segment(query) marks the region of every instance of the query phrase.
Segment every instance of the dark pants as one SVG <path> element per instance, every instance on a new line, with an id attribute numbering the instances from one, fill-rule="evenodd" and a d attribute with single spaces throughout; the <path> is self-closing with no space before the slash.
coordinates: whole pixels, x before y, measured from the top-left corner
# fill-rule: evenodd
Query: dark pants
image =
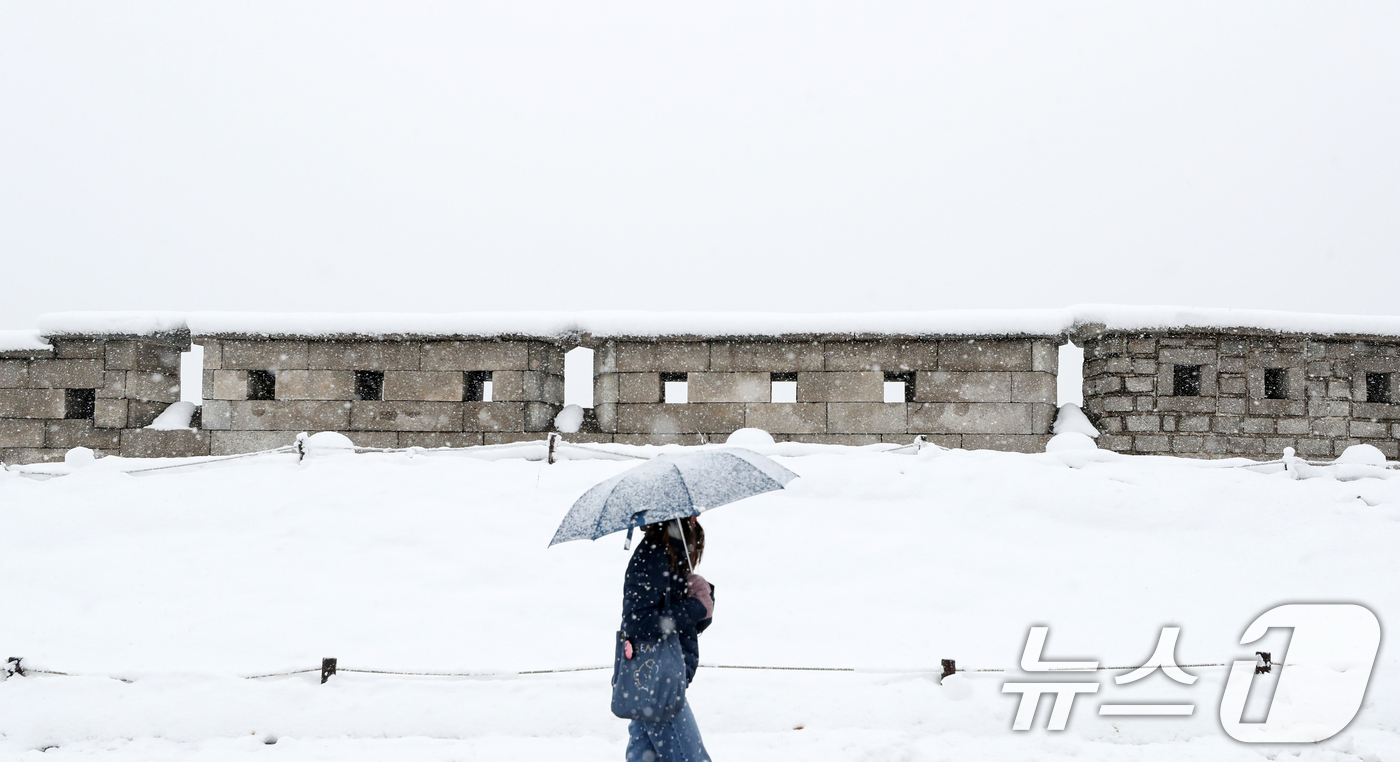
<path id="1" fill-rule="evenodd" d="M 626 752 L 626 762 L 709 762 L 710 758 L 705 749 L 693 714 L 687 702 L 677 714 L 669 720 L 657 722 L 634 720 L 629 724 L 629 741 Z"/>

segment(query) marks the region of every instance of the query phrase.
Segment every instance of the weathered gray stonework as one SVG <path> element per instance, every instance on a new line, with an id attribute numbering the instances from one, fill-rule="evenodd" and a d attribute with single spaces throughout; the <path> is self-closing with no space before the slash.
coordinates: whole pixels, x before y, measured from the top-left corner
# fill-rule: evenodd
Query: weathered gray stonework
<path id="1" fill-rule="evenodd" d="M 208 437 L 197 431 L 167 432 L 142 429 L 179 398 L 180 353 L 190 347 L 187 333 L 153 336 L 52 336 L 52 349 L 0 352 L 0 460 L 10 464 L 60 460 L 71 447 L 89 447 L 100 455 L 196 455 L 209 453 Z M 86 409 L 86 399 L 74 399 L 89 394 L 92 408 Z"/>
<path id="2" fill-rule="evenodd" d="M 905 443 L 918 434 L 944 446 L 1040 451 L 1048 439 L 1056 405 L 1057 345 L 1052 338 L 954 338 L 890 337 L 878 340 L 816 337 L 803 340 L 679 340 L 607 339 L 594 346 L 596 441 L 642 444 L 719 442 L 736 429 L 749 427 L 765 429 L 777 440 L 853 444 L 893 441 Z M 883 402 L 888 373 L 913 381 L 912 401 Z M 684 373 L 689 401 L 680 405 L 663 401 L 664 378 L 679 379 Z M 772 402 L 773 381 L 796 381 L 796 402 Z"/>
<path id="3" fill-rule="evenodd" d="M 210 434 L 213 455 L 262 450 L 291 444 L 302 431 L 340 431 L 359 445 L 371 447 L 431 447 L 480 445 L 539 438 L 553 427 L 553 420 L 563 405 L 564 345 L 539 339 L 503 340 L 480 339 L 382 340 L 348 337 L 338 339 L 282 337 L 270 340 L 244 336 L 198 336 L 195 341 L 204 346 L 203 426 Z M 249 373 L 270 373 L 275 380 L 273 399 L 254 399 Z M 365 397 L 357 391 L 356 372 L 378 373 L 377 397 Z M 490 373 L 491 401 L 474 400 L 471 374 Z"/>
<path id="4" fill-rule="evenodd" d="M 1097 326 L 1083 326 L 1077 340 L 1085 348 L 1084 410 L 1102 433 L 1099 446 L 1125 453 L 1212 457 L 1274 458 L 1290 446 L 1302 457 L 1331 458 L 1358 442 L 1374 445 L 1395 460 L 1400 427 L 1400 388 L 1394 388 L 1393 402 L 1367 402 L 1367 373 L 1378 373 L 1400 383 L 1400 337 L 1316 336 L 1240 330 L 1106 331 Z M 1176 366 L 1199 367 L 1199 394 L 1181 395 L 1175 387 Z"/>

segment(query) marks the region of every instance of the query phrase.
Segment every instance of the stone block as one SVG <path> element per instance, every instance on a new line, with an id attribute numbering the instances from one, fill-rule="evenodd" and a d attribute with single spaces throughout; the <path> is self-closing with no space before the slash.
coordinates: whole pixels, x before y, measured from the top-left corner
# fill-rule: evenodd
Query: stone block
<path id="1" fill-rule="evenodd" d="M 771 399 L 771 377 L 769 373 L 747 372 L 693 372 L 688 374 L 688 398 L 691 403 L 768 403 Z M 802 386 L 799 380 L 799 391 Z"/>
<path id="2" fill-rule="evenodd" d="M 522 402 L 463 402 L 463 419 L 459 429 L 467 431 L 500 432 L 512 431 L 516 432 L 525 431 L 527 404 Z"/>
<path id="3" fill-rule="evenodd" d="M 0 448 L 43 448 L 45 443 L 45 421 L 38 419 L 0 419 Z"/>
<path id="4" fill-rule="evenodd" d="M 67 451 L 36 448 L 7 448 L 0 451 L 0 462 L 12 465 L 24 465 L 51 462 L 60 462 L 64 460 Z"/>
<path id="5" fill-rule="evenodd" d="M 1348 419 L 1342 418 L 1318 418 L 1311 421 L 1312 433 L 1319 436 L 1334 437 L 1346 436 Z"/>
<path id="6" fill-rule="evenodd" d="M 1034 340 L 1032 344 L 1032 371 L 1048 373 L 1054 375 L 1058 375 L 1059 359 L 1059 347 L 1052 342 L 1045 340 Z"/>
<path id="7" fill-rule="evenodd" d="M 1220 455 L 1225 453 L 1226 447 L 1226 437 L 1215 435 L 1208 435 L 1203 437 L 1203 443 L 1202 452 L 1214 455 Z"/>
<path id="8" fill-rule="evenodd" d="M 565 352 L 563 347 L 559 345 L 540 341 L 528 343 L 528 370 L 540 373 L 554 375 L 562 377 L 565 372 Z"/>
<path id="9" fill-rule="evenodd" d="M 118 399 L 127 397 L 125 388 L 126 382 L 126 371 L 105 371 L 103 385 L 97 389 L 96 396 L 100 398 Z"/>
<path id="10" fill-rule="evenodd" d="M 1132 437 L 1128 435 L 1123 435 L 1103 434 L 1096 441 L 1100 449 L 1104 449 L 1120 453 L 1132 453 Z"/>
<path id="11" fill-rule="evenodd" d="M 203 375 L 202 395 L 204 400 L 246 400 L 248 393 L 248 372 L 244 370 L 204 370 Z M 283 371 L 278 377 L 290 371 Z"/>
<path id="12" fill-rule="evenodd" d="M 1102 432 L 1117 433 L 1121 433 L 1125 429 L 1122 417 L 1115 416 L 1101 417 L 1096 422 L 1096 428 Z"/>
<path id="13" fill-rule="evenodd" d="M 104 384 L 104 367 L 101 360 L 85 359 L 72 359 L 68 360 L 34 360 L 29 364 L 27 386 L 31 388 L 56 388 L 60 389 L 81 388 L 98 388 Z"/>
<path id="14" fill-rule="evenodd" d="M 1303 399 L 1285 399 L 1281 400 L 1265 399 L 1248 399 L 1248 412 L 1253 415 L 1274 417 L 1293 416 L 1306 416 L 1307 404 Z"/>
<path id="15" fill-rule="evenodd" d="M 28 360 L 14 360 L 0 359 L 0 388 L 22 388 L 27 386 L 28 370 Z"/>
<path id="16" fill-rule="evenodd" d="M 1155 378 L 1150 376 L 1137 376 L 1124 378 L 1124 387 L 1127 392 L 1134 393 L 1152 393 L 1155 389 Z"/>
<path id="17" fill-rule="evenodd" d="M 309 343 L 309 359 L 307 367 L 313 370 L 420 370 L 422 344 L 418 342 L 384 341 L 317 341 Z"/>
<path id="18" fill-rule="evenodd" d="M 1135 415 L 1124 417 L 1126 429 L 1130 432 L 1156 432 L 1161 430 L 1161 417 L 1156 415 Z"/>
<path id="19" fill-rule="evenodd" d="M 659 373 L 619 373 L 611 375 L 617 379 L 618 391 L 618 402 L 625 403 L 660 403 L 662 399 L 662 386 Z"/>
<path id="20" fill-rule="evenodd" d="M 248 431 L 257 430 L 274 430 L 316 432 L 359 428 L 351 425 L 351 405 L 372 404 L 398 405 L 411 403 L 353 403 L 342 401 L 276 401 L 234 401 L 230 403 L 232 429 Z"/>
<path id="21" fill-rule="evenodd" d="M 217 431 L 209 432 L 210 448 L 210 455 L 228 455 L 264 451 L 295 444 L 297 434 L 302 430 L 295 431 Z"/>
<path id="22" fill-rule="evenodd" d="M 526 401 L 524 405 L 523 430 L 527 432 L 549 432 L 555 430 L 554 420 L 563 406 L 537 401 Z"/>
<path id="23" fill-rule="evenodd" d="M 1162 431 L 1167 432 L 1175 432 L 1177 429 L 1177 424 L 1178 416 L 1169 414 L 1162 416 Z"/>
<path id="24" fill-rule="evenodd" d="M 1348 379 L 1328 379 L 1319 383 L 1322 390 L 1321 394 L 1309 396 L 1324 396 L 1329 399 L 1344 400 L 1353 399 L 1352 385 Z M 1359 392 L 1359 401 L 1365 401 L 1364 379 Z"/>
<path id="25" fill-rule="evenodd" d="M 916 403 L 909 405 L 908 421 L 909 431 L 927 433 L 989 434 L 1035 434 L 1035 430 L 1032 405 L 1009 403 Z"/>
<path id="26" fill-rule="evenodd" d="M 594 375 L 593 392 L 593 405 L 618 402 L 620 398 L 619 375 L 614 373 Z M 657 398 L 649 401 L 659 401 L 659 377 L 658 375 L 657 390 Z"/>
<path id="27" fill-rule="evenodd" d="M 1147 337 L 1129 339 L 1127 343 L 1127 350 L 1129 354 L 1140 355 L 1155 355 L 1157 348 L 1157 342 L 1155 338 Z"/>
<path id="28" fill-rule="evenodd" d="M 910 405 L 903 403 L 864 402 L 866 403 L 828 403 L 827 408 L 827 431 L 834 434 L 902 434 L 910 432 L 908 410 Z"/>
<path id="29" fill-rule="evenodd" d="M 1299 418 L 1282 418 L 1276 420 L 1276 430 L 1278 434 L 1287 435 L 1301 435 L 1310 433 L 1310 424 L 1307 418 L 1297 417 Z"/>
<path id="30" fill-rule="evenodd" d="M 823 344 L 824 368 L 828 371 L 879 371 L 938 370 L 939 343 L 935 341 L 862 341 L 827 342 Z M 1029 348 L 1027 344 L 1027 356 L 1029 359 Z"/>
<path id="31" fill-rule="evenodd" d="M 179 401 L 181 396 L 180 377 L 178 373 L 142 371 L 128 371 L 125 387 L 128 398 L 137 400 L 170 403 Z"/>
<path id="32" fill-rule="evenodd" d="M 137 340 L 118 340 L 105 342 L 105 368 L 110 371 L 115 370 L 131 370 L 153 372 L 179 372 L 181 351 L 179 347 L 161 343 Z"/>
<path id="33" fill-rule="evenodd" d="M 286 370 L 308 370 L 309 348 L 307 341 L 268 340 L 264 341 L 227 340 L 222 342 L 222 368 L 229 369 Z"/>
<path id="34" fill-rule="evenodd" d="M 1134 410 L 1134 402 L 1132 397 L 1124 396 L 1106 396 L 1101 398 L 1104 412 L 1128 412 Z"/>
<path id="35" fill-rule="evenodd" d="M 676 444 L 693 446 L 707 443 L 708 438 L 699 433 L 653 433 L 649 434 L 631 433 L 619 433 L 614 436 L 614 441 L 619 444 L 638 445 L 655 445 Z"/>
<path id="36" fill-rule="evenodd" d="M 1276 432 L 1276 422 L 1273 418 L 1263 417 L 1249 417 L 1244 419 L 1242 429 L 1245 434 L 1272 434 Z"/>
<path id="37" fill-rule="evenodd" d="M 1057 385 L 1057 377 L 1053 374 L 1041 372 L 1012 372 L 1012 402 L 1056 404 L 1058 396 Z"/>
<path id="38" fill-rule="evenodd" d="M 384 373 L 383 401 L 407 400 L 461 402 L 464 395 L 465 375 L 460 371 L 390 371 Z M 344 371 L 348 376 L 350 394 L 345 397 L 337 397 L 332 399 L 346 399 L 353 397 L 354 381 L 353 371 Z M 494 372 L 493 374 L 493 400 L 497 399 Z"/>
<path id="39" fill-rule="evenodd" d="M 1199 435 L 1185 435 L 1179 434 L 1170 438 L 1171 450 L 1175 453 L 1198 453 L 1202 451 L 1203 443 L 1203 437 Z"/>
<path id="40" fill-rule="evenodd" d="M 120 447 L 120 430 L 96 428 L 92 420 L 51 420 L 45 422 L 45 448 L 66 450 L 76 447 L 84 447 L 117 451 Z"/>
<path id="41" fill-rule="evenodd" d="M 480 446 L 484 441 L 482 432 L 399 432 L 392 435 L 398 437 L 396 447 L 420 447 L 429 449 L 444 448 L 456 448 Z M 374 432 L 355 432 L 352 436 L 370 435 Z"/>
<path id="42" fill-rule="evenodd" d="M 204 370 L 214 370 L 222 368 L 222 342 L 214 339 L 203 340 L 201 344 L 203 348 L 203 357 L 202 366 Z"/>
<path id="43" fill-rule="evenodd" d="M 188 430 L 171 430 L 129 429 L 121 432 L 120 453 L 123 457 L 162 458 L 192 457 L 210 454 L 211 448 L 210 432 Z"/>
<path id="44" fill-rule="evenodd" d="M 570 443 L 612 443 L 614 440 L 614 435 L 610 433 L 589 433 L 580 431 L 578 432 L 564 435 L 564 440 Z"/>
<path id="45" fill-rule="evenodd" d="M 822 403 L 780 403 L 758 402 L 747 405 L 746 414 L 746 426 L 765 430 L 771 433 L 806 434 L 827 432 L 827 405 Z"/>
<path id="46" fill-rule="evenodd" d="M 1218 379 L 1218 392 L 1222 395 L 1245 395 L 1247 392 L 1247 382 L 1245 377 L 1234 375 L 1221 375 Z"/>
<path id="47" fill-rule="evenodd" d="M 790 372 L 823 370 L 824 355 L 821 344 L 814 342 L 758 342 L 712 341 L 710 353 L 710 370 L 718 372 Z"/>
<path id="48" fill-rule="evenodd" d="M 231 402 L 222 400 L 206 400 L 201 407 L 201 428 L 209 430 L 227 430 L 232 428 L 231 409 Z"/>
<path id="49" fill-rule="evenodd" d="M 1328 408 L 1337 415 L 1349 415 L 1353 417 L 1362 419 L 1393 420 L 1400 419 L 1400 404 L 1356 402 L 1349 405 L 1345 403 L 1337 403 L 1336 407 Z M 1313 413 L 1311 403 L 1309 413 Z"/>
<path id="50" fill-rule="evenodd" d="M 1178 417 L 1177 430 L 1184 432 L 1206 432 L 1210 430 L 1210 417 L 1202 415 L 1183 415 Z"/>
<path id="51" fill-rule="evenodd" d="M 1212 418 L 1211 432 L 1222 434 L 1236 434 L 1240 432 L 1242 428 L 1242 418 L 1237 416 L 1216 416 Z"/>
<path id="52" fill-rule="evenodd" d="M 606 341 L 594 346 L 594 376 L 617 373 L 616 352 L 616 341 Z"/>
<path id="53" fill-rule="evenodd" d="M 151 424 L 171 403 L 156 401 L 145 401 L 132 399 L 128 401 L 128 411 L 127 428 L 142 428 Z"/>
<path id="54" fill-rule="evenodd" d="M 1133 450 L 1140 453 L 1145 453 L 1166 452 L 1170 450 L 1170 437 L 1163 435 L 1137 435 L 1133 437 Z"/>
<path id="55" fill-rule="evenodd" d="M 65 414 L 65 391 L 61 389 L 0 389 L 0 418 L 35 418 L 62 419 Z"/>
<path id="56" fill-rule="evenodd" d="M 797 401 L 802 403 L 823 402 L 866 402 L 883 403 L 883 392 L 884 376 L 883 372 L 851 372 L 830 371 L 826 372 L 799 372 L 797 379 Z M 919 386 L 916 380 L 916 393 Z"/>
<path id="57" fill-rule="evenodd" d="M 125 399 L 112 399 L 98 398 L 96 402 L 94 412 L 94 425 L 99 428 L 125 428 L 128 420 L 128 407 L 129 401 Z"/>
<path id="58" fill-rule="evenodd" d="M 522 341 L 499 341 L 481 340 L 477 341 L 444 341 L 423 343 L 421 353 L 421 371 L 498 371 L 512 370 L 521 371 L 530 370 L 530 343 Z"/>
<path id="59" fill-rule="evenodd" d="M 1132 361 L 1131 373 L 1150 376 L 1155 376 L 1158 371 L 1158 366 L 1155 360 L 1149 359 L 1136 359 Z"/>
<path id="60" fill-rule="evenodd" d="M 1086 378 L 1083 383 L 1083 389 L 1086 397 L 1102 395 L 1122 391 L 1124 387 L 1123 380 L 1120 376 L 1097 376 L 1099 377 Z"/>
<path id="61" fill-rule="evenodd" d="M 525 401 L 540 402 L 561 407 L 564 403 L 565 384 L 563 376 L 539 371 L 528 371 L 523 374 L 523 392 Z"/>
<path id="62" fill-rule="evenodd" d="M 661 404 L 619 404 L 617 414 L 618 433 L 647 434 L 679 434 L 695 432 L 712 433 L 728 433 L 745 426 L 745 405 L 740 403 Z"/>
<path id="63" fill-rule="evenodd" d="M 1307 414 L 1312 417 L 1339 417 L 1353 415 L 1353 404 L 1345 401 L 1327 400 L 1315 400 L 1308 400 Z M 1382 417 L 1371 413 L 1367 408 L 1373 407 L 1366 403 L 1356 403 L 1354 414 L 1358 417 L 1369 418 Z M 1374 407 L 1388 408 L 1389 405 L 1376 404 Z"/>
<path id="64" fill-rule="evenodd" d="M 1008 452 L 1033 453 L 1043 452 L 1050 438 L 1046 435 L 1007 435 L 985 434 L 963 434 L 961 448 L 969 450 L 992 450 Z"/>
<path id="65" fill-rule="evenodd" d="M 600 431 L 606 433 L 612 433 L 617 431 L 618 417 L 618 403 L 601 403 L 595 405 L 594 410 L 595 417 Z"/>
<path id="66" fill-rule="evenodd" d="M 710 344 L 706 342 L 656 341 L 618 341 L 616 345 L 616 366 L 618 372 L 689 372 L 710 370 Z"/>
<path id="67" fill-rule="evenodd" d="M 1360 421 L 1353 420 L 1349 424 L 1349 436 L 1357 438 L 1383 438 L 1388 436 L 1389 424 L 1382 422 Z"/>
<path id="68" fill-rule="evenodd" d="M 1014 375 L 1050 378 L 1052 393 L 1054 388 L 1054 377 L 1048 374 L 997 372 L 970 372 L 918 371 L 915 388 L 915 400 L 921 402 L 1013 402 Z M 880 396 L 868 401 L 880 401 L 884 398 Z"/>
<path id="69" fill-rule="evenodd" d="M 429 402 L 406 400 L 389 401 L 377 400 L 361 400 L 351 403 L 349 429 L 356 431 L 463 431 L 481 431 L 489 427 L 490 415 L 485 415 L 488 425 L 483 425 L 474 414 L 463 427 L 463 415 L 466 405 L 478 413 L 488 406 L 497 411 L 498 417 L 512 410 L 515 414 L 510 429 L 519 430 L 521 404 L 517 402 Z"/>
<path id="70" fill-rule="evenodd" d="M 1264 437 L 1264 452 L 1273 455 L 1282 455 L 1285 447 L 1293 447 L 1296 453 L 1297 445 L 1297 440 L 1292 438 Z"/>
<path id="71" fill-rule="evenodd" d="M 1256 455 L 1263 454 L 1264 448 L 1264 444 L 1263 439 L 1247 437 L 1227 437 L 1226 448 L 1227 453 L 1236 454 Z"/>
<path id="72" fill-rule="evenodd" d="M 1098 361 L 1097 373 L 1103 373 L 1115 375 L 1127 374 L 1132 372 L 1133 361 L 1127 357 L 1113 357 Z"/>
<path id="73" fill-rule="evenodd" d="M 1032 349 L 1030 341 L 1003 341 L 975 340 L 971 341 L 943 342 L 939 346 L 938 369 L 946 371 L 1033 371 Z"/>
<path id="74" fill-rule="evenodd" d="M 1216 403 L 1216 408 L 1218 412 L 1222 414 L 1243 415 L 1248 411 L 1248 399 L 1241 397 L 1220 397 Z"/>
<path id="75" fill-rule="evenodd" d="M 61 359 L 102 359 L 104 355 L 104 341 L 93 339 L 70 338 L 56 336 L 50 338 L 49 343 L 54 347 L 54 357 Z"/>
<path id="76" fill-rule="evenodd" d="M 354 399 L 355 381 L 354 371 L 281 370 L 275 376 L 275 397 L 279 400 L 333 400 L 348 401 Z M 217 397 L 221 399 L 246 399 L 247 384 L 246 371 L 216 371 L 216 378 L 219 373 L 241 374 L 244 395 L 237 397 Z M 385 394 L 387 399 L 390 392 L 389 379 L 394 373 L 385 373 Z M 230 382 L 228 391 L 237 390 L 236 382 Z M 461 395 L 460 388 L 461 374 L 456 374 L 459 382 L 458 399 Z"/>

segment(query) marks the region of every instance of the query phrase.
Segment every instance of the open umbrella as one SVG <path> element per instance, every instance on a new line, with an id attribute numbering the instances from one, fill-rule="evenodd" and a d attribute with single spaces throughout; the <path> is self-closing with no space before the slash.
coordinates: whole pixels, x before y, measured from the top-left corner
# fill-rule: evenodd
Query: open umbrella
<path id="1" fill-rule="evenodd" d="M 664 454 L 594 486 L 573 504 L 549 545 L 580 539 L 594 539 L 626 529 L 628 533 L 628 548 L 634 527 L 697 515 L 707 510 L 748 497 L 782 488 L 798 475 L 762 455 L 744 448 L 723 448 L 680 454 Z"/>

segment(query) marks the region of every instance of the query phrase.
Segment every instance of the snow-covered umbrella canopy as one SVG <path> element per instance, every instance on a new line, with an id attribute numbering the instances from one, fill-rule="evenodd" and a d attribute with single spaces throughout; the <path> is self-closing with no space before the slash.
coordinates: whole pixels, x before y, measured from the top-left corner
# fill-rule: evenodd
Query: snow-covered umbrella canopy
<path id="1" fill-rule="evenodd" d="M 762 455 L 743 448 L 724 448 L 683 454 L 665 454 L 596 485 L 577 500 L 561 523 L 550 545 L 577 539 L 594 539 L 617 532 L 649 524 L 698 515 L 707 510 L 758 494 L 780 489 L 798 475 Z"/>

